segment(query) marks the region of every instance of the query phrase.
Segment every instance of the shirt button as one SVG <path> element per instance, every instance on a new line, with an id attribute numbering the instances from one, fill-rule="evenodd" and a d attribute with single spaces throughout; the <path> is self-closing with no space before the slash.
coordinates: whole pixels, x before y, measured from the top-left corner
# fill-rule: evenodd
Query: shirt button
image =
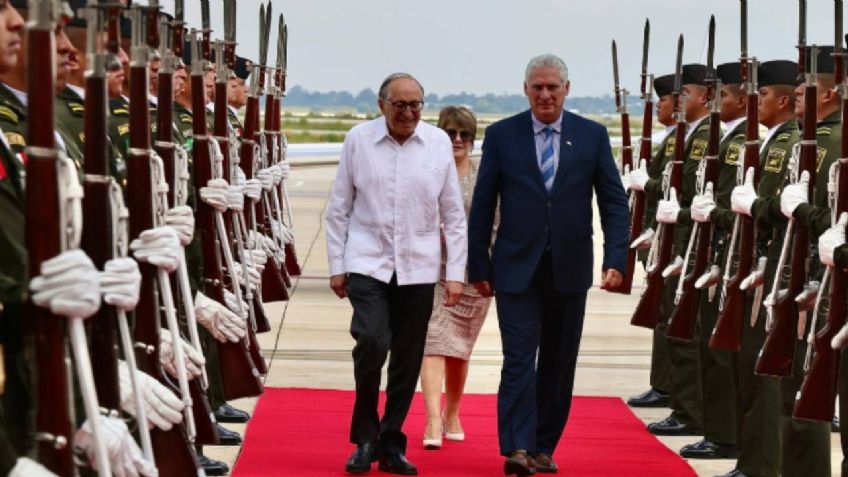
<path id="1" fill-rule="evenodd" d="M 547 207 L 550 208 L 552 204 L 551 203 L 549 200 L 547 203 Z"/>

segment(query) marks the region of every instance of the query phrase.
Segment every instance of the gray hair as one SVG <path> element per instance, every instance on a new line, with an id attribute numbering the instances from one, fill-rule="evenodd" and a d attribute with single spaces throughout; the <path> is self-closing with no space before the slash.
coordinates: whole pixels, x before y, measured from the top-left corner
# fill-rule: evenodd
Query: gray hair
<path id="1" fill-rule="evenodd" d="M 568 83 L 568 69 L 564 61 L 556 55 L 550 54 L 543 54 L 535 57 L 530 60 L 526 68 L 525 75 L 525 81 L 529 81 L 530 78 L 534 69 L 544 67 L 553 67 L 558 69 L 563 83 Z"/>
<path id="2" fill-rule="evenodd" d="M 388 91 L 390 84 L 396 80 L 403 79 L 409 79 L 414 81 L 418 86 L 421 91 L 422 100 L 424 97 L 424 89 L 420 82 L 416 78 L 411 75 L 407 73 L 400 72 L 398 73 L 394 73 L 388 76 L 382 83 L 379 89 L 378 96 L 380 100 L 386 100 L 388 95 Z"/>

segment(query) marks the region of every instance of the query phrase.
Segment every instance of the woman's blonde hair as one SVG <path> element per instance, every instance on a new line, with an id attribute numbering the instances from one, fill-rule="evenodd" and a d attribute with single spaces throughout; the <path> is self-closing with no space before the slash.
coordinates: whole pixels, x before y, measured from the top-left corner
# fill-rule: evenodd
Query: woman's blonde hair
<path id="1" fill-rule="evenodd" d="M 463 106 L 447 106 L 440 111 L 437 126 L 444 130 L 449 124 L 456 124 L 459 128 L 470 131 L 475 139 L 477 132 L 477 120 L 475 114 L 469 109 Z"/>

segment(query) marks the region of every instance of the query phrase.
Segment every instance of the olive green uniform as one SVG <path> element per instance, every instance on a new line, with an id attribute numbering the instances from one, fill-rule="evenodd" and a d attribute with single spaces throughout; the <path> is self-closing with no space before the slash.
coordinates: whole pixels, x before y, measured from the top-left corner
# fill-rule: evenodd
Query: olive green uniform
<path id="1" fill-rule="evenodd" d="M 663 170 L 673 156 L 674 146 L 676 140 L 674 132 L 675 128 L 671 127 L 657 148 L 650 163 L 649 172 L 650 179 L 645 185 L 646 202 L 644 224 L 645 229 L 651 228 L 656 230 L 656 209 L 658 201 L 662 195 L 661 187 Z M 671 388 L 671 360 L 668 349 L 668 341 L 666 337 L 666 332 L 668 324 L 667 318 L 661 315 L 657 325 L 653 331 L 650 382 L 651 387 L 667 394 Z"/>
<path id="2" fill-rule="evenodd" d="M 703 430 L 705 440 L 716 443 L 733 444 L 737 443 L 737 421 L 736 390 L 733 353 L 727 351 L 710 349 L 709 342 L 712 331 L 718 319 L 720 299 L 717 292 L 711 299 L 707 290 L 702 290 L 699 295 L 698 327 L 702 330 L 699 336 L 700 366 L 703 402 Z M 730 195 L 736 183 L 736 172 L 741 150 L 744 146 L 746 121 L 742 121 L 724 136 L 719 145 L 718 160 L 718 178 L 714 187 L 716 207 L 711 214 L 713 229 L 714 262 L 720 267 L 724 266 L 725 249 L 728 241 L 734 215 L 730 210 Z"/>

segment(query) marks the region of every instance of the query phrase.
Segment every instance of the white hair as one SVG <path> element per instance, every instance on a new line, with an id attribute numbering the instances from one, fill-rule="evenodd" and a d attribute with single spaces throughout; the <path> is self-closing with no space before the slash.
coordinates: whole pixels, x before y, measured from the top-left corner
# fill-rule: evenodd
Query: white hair
<path id="1" fill-rule="evenodd" d="M 526 68 L 525 75 L 525 81 L 529 81 L 530 78 L 534 69 L 544 67 L 553 67 L 558 69 L 563 83 L 568 83 L 568 69 L 564 61 L 556 55 L 550 54 L 543 54 L 535 57 L 530 60 Z"/>

